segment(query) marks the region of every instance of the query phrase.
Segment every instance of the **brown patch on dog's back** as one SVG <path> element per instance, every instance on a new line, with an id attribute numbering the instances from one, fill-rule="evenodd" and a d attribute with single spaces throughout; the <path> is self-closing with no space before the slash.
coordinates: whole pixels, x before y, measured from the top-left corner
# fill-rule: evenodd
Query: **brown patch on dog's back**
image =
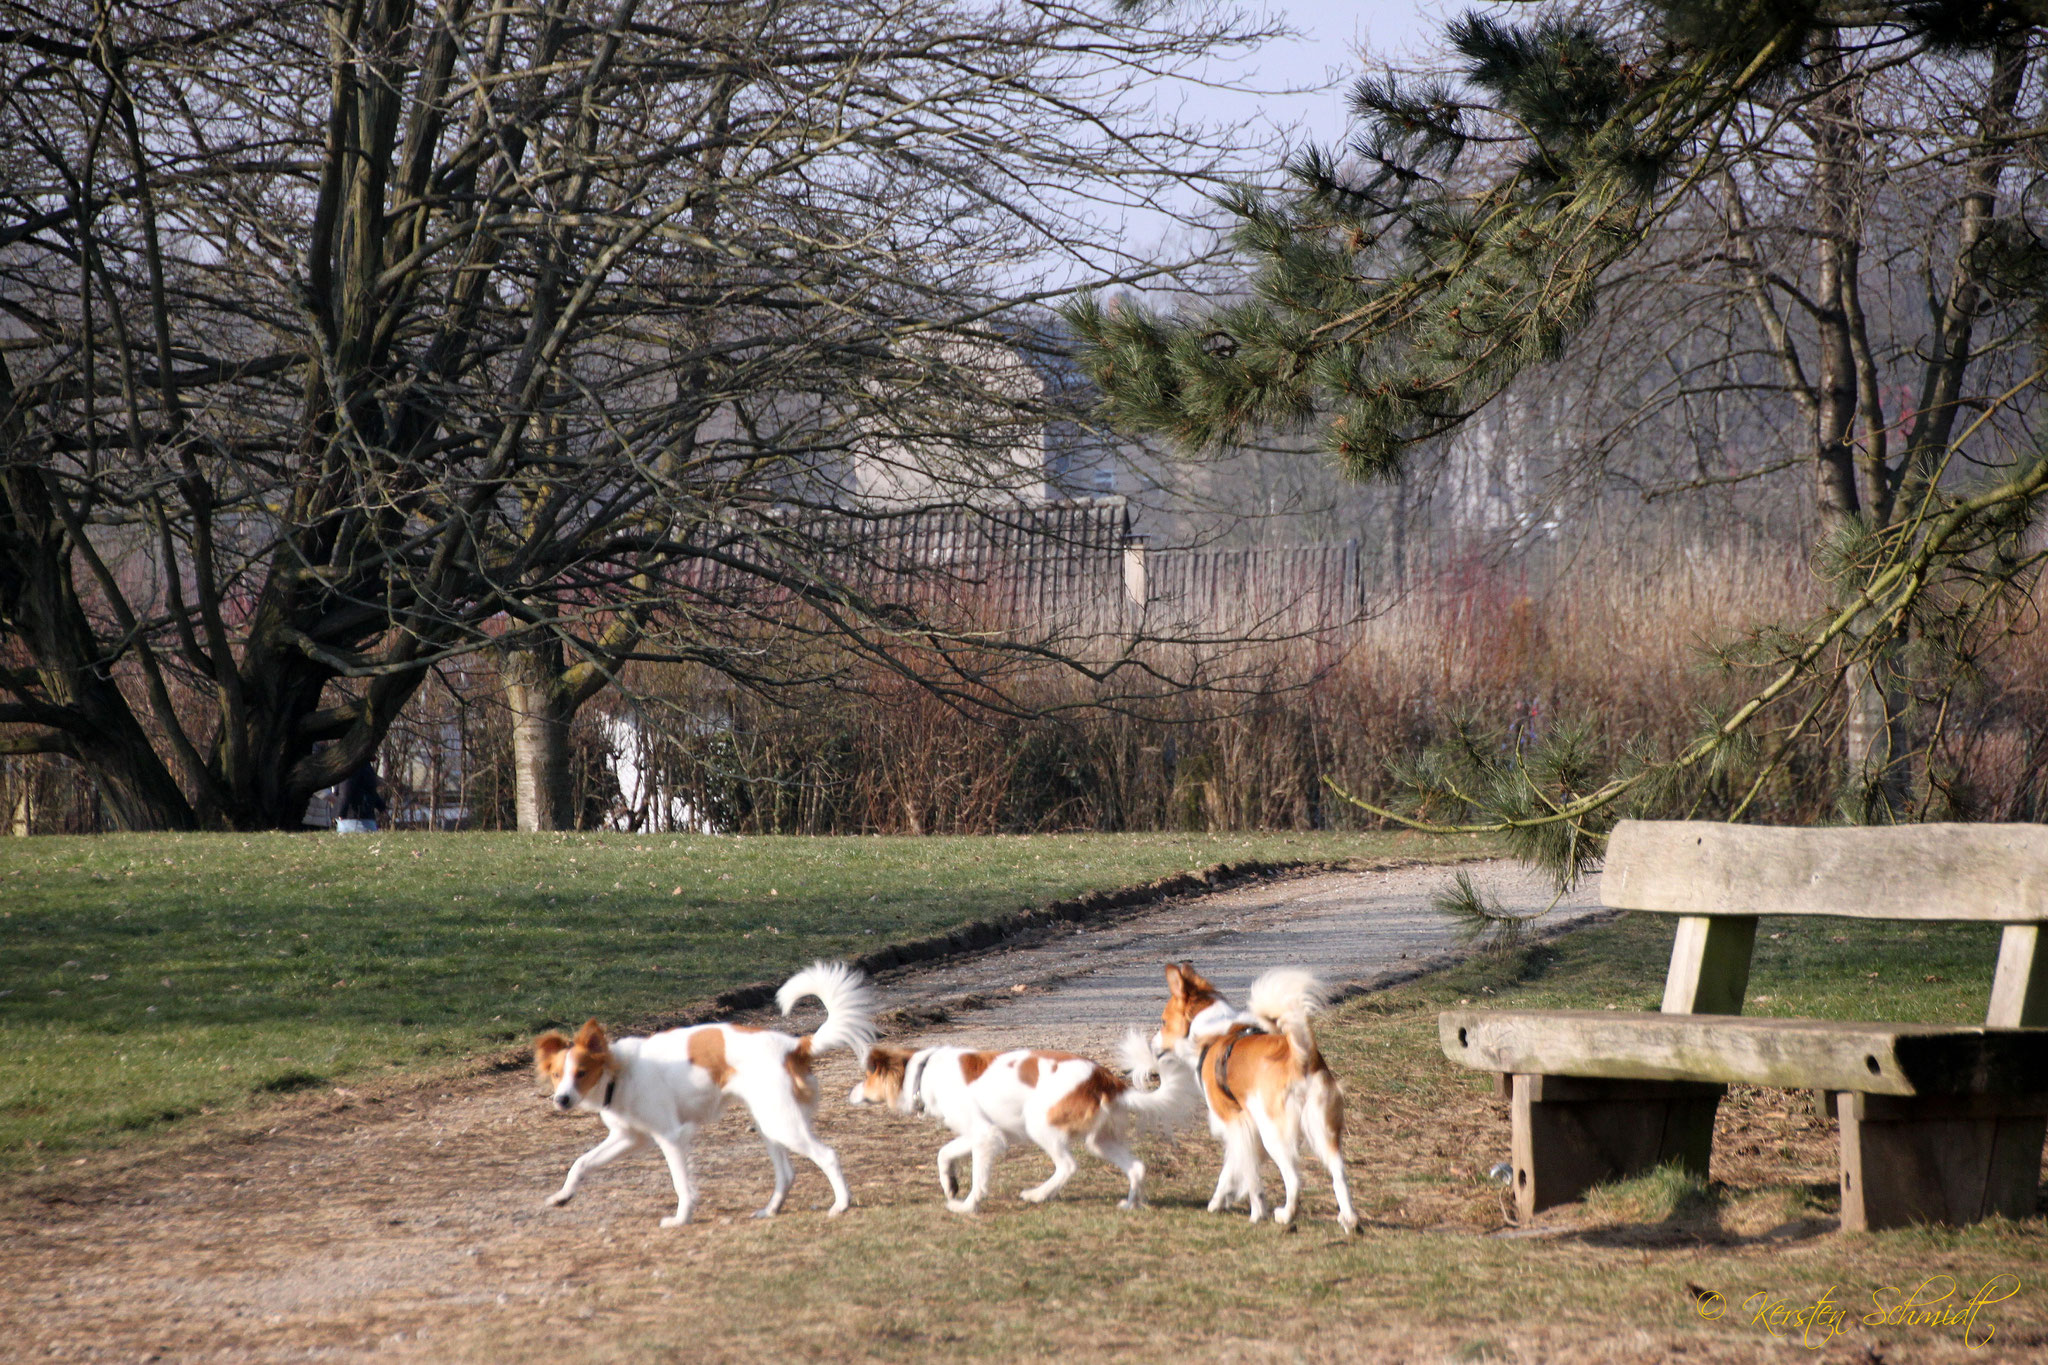
<path id="1" fill-rule="evenodd" d="M 1128 1088 L 1126 1083 L 1097 1064 L 1080 1084 L 1048 1109 L 1048 1121 L 1060 1128 L 1072 1131 L 1089 1127 L 1103 1107 L 1114 1100 Z"/>
<path id="2" fill-rule="evenodd" d="M 812 1073 L 812 1037 L 806 1036 L 799 1040 L 796 1046 L 785 1056 L 783 1065 L 789 1075 L 796 1097 L 801 1104 L 808 1106 L 816 1104 L 816 1088 Z"/>
<path id="3" fill-rule="evenodd" d="M 1291 1048 L 1284 1036 L 1263 1033 L 1242 1024 L 1210 1045 L 1202 1061 L 1202 1080 L 1211 1110 L 1226 1123 L 1241 1114 L 1248 1097 L 1274 1092 L 1284 1096 L 1289 1076 Z M 1229 1093 L 1217 1081 L 1220 1068 Z M 1234 1047 L 1230 1044 L 1233 1034 L 1238 1038 Z M 1268 1111 L 1273 1110 L 1268 1096 Z"/>
<path id="4" fill-rule="evenodd" d="M 1071 1053 L 1034 1050 L 1021 1060 L 1017 1068 L 1020 1080 L 1026 1087 L 1036 1087 L 1041 1063 L 1056 1064 L 1064 1061 L 1085 1060 Z"/>
<path id="5" fill-rule="evenodd" d="M 721 1088 L 725 1085 L 733 1073 L 726 1059 L 725 1040 L 719 1026 L 713 1025 L 695 1029 L 689 1037 L 687 1052 L 690 1061 L 710 1074 L 713 1084 Z"/>
<path id="6" fill-rule="evenodd" d="M 960 1054 L 958 1062 L 964 1083 L 971 1084 L 983 1074 L 998 1054 L 989 1052 L 970 1052 Z"/>

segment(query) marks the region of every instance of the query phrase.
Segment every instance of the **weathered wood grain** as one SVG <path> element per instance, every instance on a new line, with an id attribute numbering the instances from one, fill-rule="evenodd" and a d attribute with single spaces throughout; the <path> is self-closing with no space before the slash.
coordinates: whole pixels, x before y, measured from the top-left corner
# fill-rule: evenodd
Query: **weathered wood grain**
<path id="1" fill-rule="evenodd" d="M 1838 1098 L 1841 1140 L 1842 1227 L 1848 1231 L 1874 1230 L 1928 1222 L 1967 1224 L 1994 1215 L 2023 1219 L 2036 1213 L 2043 1134 L 2048 1131 L 2048 1093 L 2025 1095 L 1981 1095 L 1907 1100 L 1847 1093 Z"/>
<path id="2" fill-rule="evenodd" d="M 1675 1163 L 1701 1176 L 1707 1175 L 1714 1118 L 1725 1087 L 1674 1082 L 1595 1080 L 1572 1077 L 1516 1075 L 1512 1084 L 1512 1176 L 1518 1208 L 1524 1219 L 1545 1208 L 1578 1199 L 1594 1184 L 1645 1173 L 1662 1164 Z"/>
<path id="3" fill-rule="evenodd" d="M 2008 925 L 2003 932 L 1986 1022 L 1991 1027 L 2034 1027 L 2048 1025 L 2048 933 L 2041 925 Z"/>
<path id="4" fill-rule="evenodd" d="M 2048 825 L 1937 824 L 1825 829 L 1742 826 L 1711 822 L 1621 821 L 1610 836 L 1601 888 L 1603 902 L 1610 907 L 1687 915 L 1825 915 L 1868 919 L 2048 923 Z"/>
<path id="5" fill-rule="evenodd" d="M 1455 1010 L 1440 1014 L 1440 1042 L 1446 1057 L 1476 1069 L 1523 1074 L 1750 1084 L 1908 1096 L 2032 1091 L 2041 1089 L 2048 1074 L 2048 1029 L 1994 1030 L 1968 1026 L 1914 1025 L 1602 1011 L 1505 1011 Z"/>
<path id="6" fill-rule="evenodd" d="M 1722 916 L 1687 916 L 1679 919 L 1661 1008 L 1665 1014 L 1741 1014 L 1758 922 L 1755 916 L 1726 915 Z"/>

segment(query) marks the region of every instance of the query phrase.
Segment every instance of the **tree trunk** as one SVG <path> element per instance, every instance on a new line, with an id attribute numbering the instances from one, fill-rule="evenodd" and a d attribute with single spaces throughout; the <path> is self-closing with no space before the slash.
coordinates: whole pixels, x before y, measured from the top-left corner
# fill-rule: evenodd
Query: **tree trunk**
<path id="1" fill-rule="evenodd" d="M 1864 452 L 1881 467 L 1861 470 L 1871 491 L 1884 495 L 1884 502 L 1866 502 L 1861 495 L 1855 432 L 1859 409 L 1867 419 L 1881 419 L 1876 384 L 1859 372 L 1857 324 L 1861 310 L 1857 279 L 1860 175 L 1867 144 L 1856 85 L 1848 79 L 1838 38 L 1826 30 L 1817 38 L 1812 61 L 1814 79 L 1828 90 L 1813 106 L 1814 168 L 1812 186 L 1817 279 L 1814 316 L 1819 364 L 1815 389 L 1817 502 L 1826 533 L 1858 519 L 1882 526 L 1889 499 L 1878 450 Z M 1909 788 L 1898 697 L 1891 684 L 1899 649 L 1891 643 L 1849 669 L 1844 679 L 1846 715 L 1843 731 L 1844 791 L 1856 819 L 1883 822 L 1902 816 Z"/>
<path id="2" fill-rule="evenodd" d="M 571 829 L 575 822 L 570 788 L 569 729 L 574 710 L 562 687 L 559 647 L 505 652 L 502 674 L 512 719 L 516 823 L 521 832 Z"/>

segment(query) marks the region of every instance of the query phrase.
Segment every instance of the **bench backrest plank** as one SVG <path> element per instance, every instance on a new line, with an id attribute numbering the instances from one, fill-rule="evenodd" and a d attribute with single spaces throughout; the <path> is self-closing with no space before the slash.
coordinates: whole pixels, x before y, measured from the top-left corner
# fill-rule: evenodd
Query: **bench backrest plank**
<path id="1" fill-rule="evenodd" d="M 1620 821 L 1610 838 L 1601 890 L 1606 906 L 1680 915 L 1662 1003 L 1663 1013 L 1741 1013 L 1759 915 L 1818 915 L 1868 919 L 2003 923 L 2005 927 L 1986 1023 L 1994 1027 L 2034 1027 L 2048 1024 L 2048 826 L 1946 824 L 1818 829 L 1727 825 L 1713 822 Z"/>
<path id="2" fill-rule="evenodd" d="M 2048 921 L 2048 825 L 1860 825 L 1843 829 L 1789 829 L 1767 825 L 1719 825 L 1713 821 L 1622 821 L 1608 838 L 1606 873 L 1599 882 L 1599 898 L 1616 909 L 1679 915 L 1835 915 L 1852 919 L 1934 919 L 2015 925 Z"/>
<path id="3" fill-rule="evenodd" d="M 2027 923 L 2048 922 L 2048 825 L 1933 824 L 1883 827 L 1805 828 L 1730 825 L 1714 821 L 1620 821 L 1608 841 L 1601 900 L 1609 907 L 1684 915 L 1815 915 L 1871 919 Z"/>

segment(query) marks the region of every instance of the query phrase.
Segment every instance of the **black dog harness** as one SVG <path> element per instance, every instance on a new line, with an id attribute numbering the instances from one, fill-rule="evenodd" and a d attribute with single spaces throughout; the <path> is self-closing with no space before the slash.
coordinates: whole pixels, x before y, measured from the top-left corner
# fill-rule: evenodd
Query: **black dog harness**
<path id="1" fill-rule="evenodd" d="M 1245 1037 L 1259 1031 L 1247 1025 L 1235 1025 L 1221 1038 L 1215 1038 L 1203 1046 L 1199 1059 L 1200 1066 L 1207 1069 L 1210 1052 L 1221 1045 L 1221 1051 L 1212 1075 L 1218 1089 L 1227 1100 L 1241 1108 L 1243 1104 L 1230 1088 L 1227 1079 L 1227 1069 L 1236 1045 Z"/>
<path id="2" fill-rule="evenodd" d="M 610 1109 L 618 1078 L 618 1074 L 614 1072 L 607 1084 L 607 1088 L 601 1103 L 601 1107 Z"/>

